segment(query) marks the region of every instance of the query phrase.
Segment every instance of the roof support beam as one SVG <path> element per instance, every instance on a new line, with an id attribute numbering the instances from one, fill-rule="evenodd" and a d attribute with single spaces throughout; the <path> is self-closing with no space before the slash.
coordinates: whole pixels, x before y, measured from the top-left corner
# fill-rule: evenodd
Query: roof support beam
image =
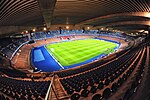
<path id="1" fill-rule="evenodd" d="M 149 18 L 150 16 L 148 12 L 132 12 L 128 13 L 120 13 L 108 15 L 106 16 L 102 16 L 90 19 L 82 22 L 77 25 L 81 25 L 90 24 L 96 22 L 102 19 L 106 19 L 109 18 L 114 17 L 118 16 L 116 17 L 123 16 L 136 16 Z"/>
<path id="2" fill-rule="evenodd" d="M 124 21 L 122 22 L 123 21 L 119 22 L 108 23 L 104 25 L 100 25 L 94 26 L 100 28 L 104 28 L 112 30 L 117 30 L 124 31 L 128 32 L 126 31 L 131 31 L 144 30 L 148 30 L 148 27 L 150 27 L 150 21 Z"/>
<path id="3" fill-rule="evenodd" d="M 112 27 L 118 25 L 116 26 L 121 25 L 119 26 L 124 25 L 141 25 L 150 26 L 150 21 L 123 21 L 125 22 L 121 22 L 109 23 L 102 26 L 107 27 Z"/>
<path id="4" fill-rule="evenodd" d="M 31 30 L 35 27 L 33 26 L 4 26 L 0 27 L 1 32 L 0 30 L 0 35 L 6 34 L 9 35 L 10 34 L 11 36 L 13 32 L 14 33 L 28 30 Z"/>
<path id="5" fill-rule="evenodd" d="M 53 17 L 53 13 L 56 2 L 56 0 L 38 0 L 42 13 L 42 14 L 45 21 L 45 25 L 46 23 L 47 28 L 50 28 L 52 19 Z"/>

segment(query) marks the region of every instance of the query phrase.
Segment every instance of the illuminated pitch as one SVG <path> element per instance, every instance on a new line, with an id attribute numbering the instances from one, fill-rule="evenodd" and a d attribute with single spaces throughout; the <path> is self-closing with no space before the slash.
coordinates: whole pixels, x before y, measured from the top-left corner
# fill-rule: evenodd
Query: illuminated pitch
<path id="1" fill-rule="evenodd" d="M 71 65 L 80 63 L 92 58 L 101 54 L 109 54 L 110 52 L 114 52 L 114 47 L 115 49 L 118 45 L 119 44 L 107 41 L 96 39 L 86 39 L 84 40 L 79 40 L 63 42 L 52 44 L 47 45 L 46 47 L 50 54 L 63 66 L 69 66 Z"/>

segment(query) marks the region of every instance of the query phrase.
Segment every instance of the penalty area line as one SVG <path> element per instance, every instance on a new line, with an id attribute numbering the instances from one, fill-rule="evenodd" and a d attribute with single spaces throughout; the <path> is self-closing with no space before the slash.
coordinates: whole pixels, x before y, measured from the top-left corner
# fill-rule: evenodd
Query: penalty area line
<path id="1" fill-rule="evenodd" d="M 44 47 L 52 57 L 60 66 L 63 70 L 65 68 L 58 62 L 60 61 L 57 61 L 53 55 Z"/>

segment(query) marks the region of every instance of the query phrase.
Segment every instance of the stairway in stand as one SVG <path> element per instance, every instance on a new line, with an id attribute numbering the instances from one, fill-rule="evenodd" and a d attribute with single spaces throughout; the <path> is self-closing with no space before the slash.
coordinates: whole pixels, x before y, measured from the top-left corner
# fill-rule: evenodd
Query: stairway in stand
<path id="1" fill-rule="evenodd" d="M 69 97 L 62 86 L 59 80 L 59 78 L 56 74 L 55 77 L 55 79 L 52 86 L 54 91 L 52 93 L 52 100 L 54 99 L 55 100 L 64 100 L 69 99 Z M 54 98 L 53 99 L 53 97 L 54 97 Z"/>

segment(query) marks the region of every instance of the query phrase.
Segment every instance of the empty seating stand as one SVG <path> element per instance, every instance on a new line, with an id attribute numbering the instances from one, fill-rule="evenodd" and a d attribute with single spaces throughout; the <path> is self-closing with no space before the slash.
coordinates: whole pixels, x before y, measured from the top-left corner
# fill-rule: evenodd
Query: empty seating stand
<path id="1" fill-rule="evenodd" d="M 25 36 L 24 38 L 16 38 L 18 39 L 14 38 L 4 38 L 0 39 L 1 42 L 0 47 L 0 54 L 4 54 L 2 55 L 10 59 L 15 51 L 16 51 L 19 46 L 20 46 L 28 40 Z"/>
<path id="2" fill-rule="evenodd" d="M 121 53 L 117 54 L 113 61 L 109 60 L 96 62 L 96 63 L 89 64 L 86 66 L 79 69 L 71 70 L 66 71 L 61 73 L 61 72 L 57 74 L 64 91 L 71 99 L 72 100 L 76 100 L 80 99 L 81 100 L 89 97 L 90 94 L 92 100 L 98 100 L 107 99 L 117 92 L 117 91 L 126 81 L 132 73 L 137 66 L 138 62 L 140 61 L 140 57 L 143 52 L 143 46 L 140 47 L 134 48 L 130 51 L 125 51 Z M 51 81 L 35 81 L 19 80 L 6 77 L 2 76 L 0 76 L 0 99 L 5 100 L 13 99 L 18 100 L 40 100 L 45 98 L 50 82 Z M 123 98 L 121 99 L 127 100 L 131 97 L 139 85 L 143 76 L 146 53 L 145 53 L 143 58 L 144 58 L 139 66 L 132 83 L 130 87 L 126 92 Z M 26 74 L 19 72 L 15 70 L 9 70 L 1 68 L 0 71 L 14 78 L 22 77 L 26 77 Z M 13 52 L 22 42 L 17 43 L 14 40 L 12 44 L 8 44 L 8 47 L 12 49 L 8 50 L 5 49 L 9 49 L 8 48 L 2 49 L 3 53 L 6 50 L 7 54 L 11 55 Z M 49 33 L 51 34 L 43 33 L 48 37 L 49 37 L 53 34 Z M 41 33 L 37 35 L 37 38 L 42 38 Z M 18 40 L 21 41 L 23 40 Z M 58 92 L 60 91 L 55 91 Z"/>
<path id="3" fill-rule="evenodd" d="M 141 52 L 143 48 L 142 47 L 138 49 L 133 49 L 133 51 L 129 52 L 125 55 L 122 56 L 116 60 L 110 63 L 103 66 L 100 66 L 92 70 L 91 70 L 84 72 L 79 73 L 81 74 L 74 75 L 67 77 L 61 78 L 60 81 L 62 84 L 62 85 L 68 94 L 69 96 L 70 94 L 71 98 L 76 98 L 75 100 L 77 100 L 81 98 L 87 98 L 90 93 L 94 94 L 98 92 L 97 91 L 103 90 L 102 94 L 100 94 L 97 96 L 94 95 L 93 98 L 99 98 L 96 100 L 100 100 L 103 98 L 107 99 L 112 93 L 116 92 L 119 87 L 124 83 L 133 71 L 139 61 L 140 58 L 139 53 L 141 56 L 142 52 Z M 112 84 L 110 88 L 104 88 L 111 84 Z M 131 66 L 131 65 L 136 58 L 135 64 Z M 117 79 L 118 81 L 115 82 L 113 81 Z M 71 99 L 73 100 L 75 99 Z"/>
<path id="4" fill-rule="evenodd" d="M 39 100 L 45 98 L 50 82 L 51 81 L 32 81 L 18 80 L 5 77 L 0 76 L 0 91 L 4 94 L 8 96 L 8 98 L 12 98 L 16 100 Z M 3 98 L 3 96 L 0 97 Z"/>
<path id="5" fill-rule="evenodd" d="M 26 73 L 23 72 L 15 69 L 5 68 L 0 68 L 0 72 L 10 77 L 17 78 L 27 78 L 28 76 L 27 77 Z"/>
<path id="6" fill-rule="evenodd" d="M 123 96 L 123 100 L 129 100 L 132 96 L 137 90 L 138 87 L 141 82 L 143 75 L 146 62 L 146 60 L 147 52 L 145 52 L 143 56 L 143 58 L 139 66 L 138 67 L 137 73 L 136 71 L 134 78 L 131 85 L 125 93 L 124 98 Z"/>

